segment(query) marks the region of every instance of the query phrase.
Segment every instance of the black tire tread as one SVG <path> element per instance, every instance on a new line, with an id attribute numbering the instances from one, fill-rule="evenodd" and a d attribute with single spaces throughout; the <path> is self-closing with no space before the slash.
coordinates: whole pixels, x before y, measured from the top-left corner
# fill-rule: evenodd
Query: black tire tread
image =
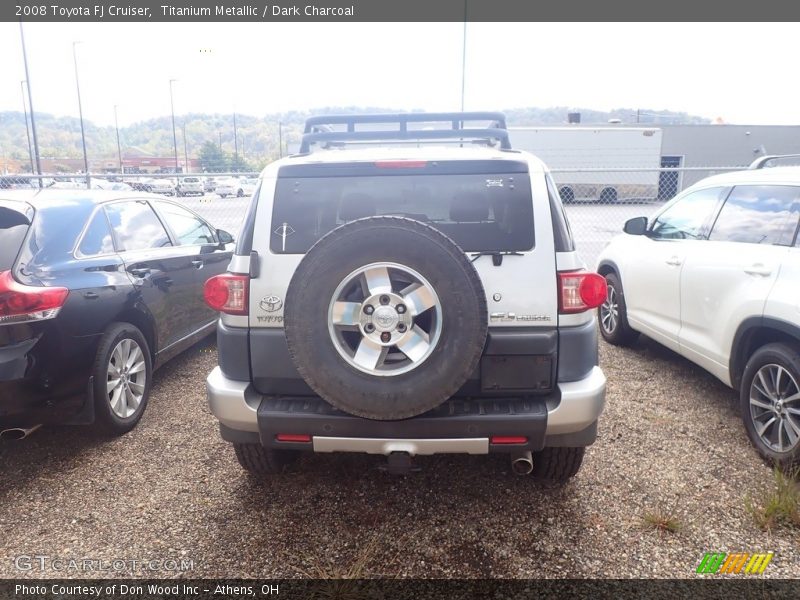
<path id="1" fill-rule="evenodd" d="M 564 483 L 576 475 L 580 469 L 585 452 L 585 447 L 549 447 L 533 454 L 533 468 L 532 475 L 534 479 L 559 483 Z"/>
<path id="2" fill-rule="evenodd" d="M 754 351 L 747 361 L 742 377 L 742 381 L 740 389 L 740 410 L 746 432 L 751 443 L 763 459 L 770 464 L 776 464 L 783 468 L 791 468 L 795 466 L 800 466 L 800 444 L 793 453 L 782 456 L 763 446 L 752 428 L 752 421 L 750 416 L 749 395 L 751 380 L 761 362 L 761 356 L 770 354 L 774 357 L 778 357 L 792 373 L 796 380 L 800 380 L 800 346 L 791 346 L 782 342 L 773 342 L 760 347 Z M 774 362 L 774 358 L 769 358 L 769 362 Z"/>
<path id="3" fill-rule="evenodd" d="M 289 450 L 276 450 L 265 447 L 259 444 L 245 443 L 233 443 L 235 454 L 240 465 L 247 471 L 255 475 L 264 475 L 277 474 L 283 472 L 287 466 L 297 458 L 296 453 Z"/>
<path id="4" fill-rule="evenodd" d="M 488 323 L 486 297 L 482 282 L 476 270 L 468 261 L 465 254 L 455 242 L 436 228 L 416 220 L 398 216 L 380 216 L 359 219 L 341 226 L 329 232 L 319 239 L 306 254 L 303 261 L 313 261 L 317 253 L 325 252 L 326 239 L 341 235 L 346 228 L 355 223 L 367 221 L 377 224 L 388 224 L 403 230 L 410 229 L 426 235 L 440 247 L 442 251 L 453 257 L 453 265 L 467 265 L 464 271 L 472 288 L 476 291 L 479 308 L 479 317 L 483 323 Z M 308 385 L 324 398 L 324 392 L 315 384 L 316 374 L 313 364 L 307 364 L 299 357 L 291 340 L 304 327 L 306 323 L 295 323 L 294 319 L 284 318 L 284 325 L 290 357 L 299 374 Z M 473 372 L 480 361 L 488 332 L 488 328 L 484 326 L 482 339 L 476 339 L 472 347 L 472 353 L 464 357 L 463 364 L 468 365 L 464 371 Z M 296 306 L 296 295 L 301 294 L 294 282 L 300 267 L 297 268 L 288 289 L 285 306 Z M 360 413 L 338 407 L 357 416 L 386 420 L 401 418 L 407 418 L 412 415 L 389 413 L 379 415 Z M 463 384 L 463 380 L 440 399 L 440 403 L 447 399 Z M 352 231 L 346 230 L 345 234 L 352 235 Z"/>
<path id="5" fill-rule="evenodd" d="M 138 423 L 146 408 L 152 383 L 153 371 L 149 346 L 146 339 L 140 330 L 132 324 L 125 322 L 117 322 L 111 324 L 104 333 L 98 348 L 92 368 L 95 379 L 94 401 L 95 405 L 95 424 L 98 430 L 107 435 L 119 436 L 133 429 Z M 108 358 L 108 353 L 112 350 L 111 345 L 116 342 L 119 335 L 126 332 L 139 344 L 145 356 L 147 375 L 145 393 L 141 403 L 142 409 L 137 417 L 131 422 L 124 424 L 110 415 L 106 395 L 101 393 L 104 386 L 104 379 L 102 375 L 106 373 Z"/>

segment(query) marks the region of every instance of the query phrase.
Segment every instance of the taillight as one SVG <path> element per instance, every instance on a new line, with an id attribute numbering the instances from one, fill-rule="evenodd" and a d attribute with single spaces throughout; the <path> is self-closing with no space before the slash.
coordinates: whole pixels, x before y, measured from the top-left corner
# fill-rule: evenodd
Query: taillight
<path id="1" fill-rule="evenodd" d="M 559 313 L 577 313 L 598 307 L 607 299 L 607 285 L 604 277 L 596 273 L 584 271 L 574 271 L 570 272 L 559 272 Z"/>
<path id="2" fill-rule="evenodd" d="M 209 278 L 204 285 L 204 298 L 207 305 L 214 310 L 233 315 L 248 315 L 249 275 L 222 274 Z"/>
<path id="3" fill-rule="evenodd" d="M 0 272 L 0 324 L 42 320 L 54 318 L 59 312 L 69 293 L 68 288 L 58 287 L 39 287 L 23 285 L 14 280 L 10 271 Z"/>

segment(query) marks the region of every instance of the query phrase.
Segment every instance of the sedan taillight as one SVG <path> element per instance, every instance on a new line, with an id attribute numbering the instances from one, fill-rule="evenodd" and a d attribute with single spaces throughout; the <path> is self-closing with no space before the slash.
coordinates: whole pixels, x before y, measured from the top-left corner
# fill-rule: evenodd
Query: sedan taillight
<path id="1" fill-rule="evenodd" d="M 578 313 L 598 307 L 607 299 L 607 286 L 605 278 L 596 273 L 584 271 L 558 272 L 559 284 L 559 312 L 563 314 Z"/>
<path id="2" fill-rule="evenodd" d="M 226 273 L 212 277 L 205 282 L 204 289 L 204 298 L 207 305 L 214 310 L 233 315 L 248 315 L 249 275 L 238 275 Z"/>
<path id="3" fill-rule="evenodd" d="M 0 324 L 36 321 L 54 318 L 59 312 L 69 293 L 68 288 L 58 287 L 41 287 L 24 285 L 17 282 L 13 277 L 10 271 L 2 271 L 0 275 Z"/>

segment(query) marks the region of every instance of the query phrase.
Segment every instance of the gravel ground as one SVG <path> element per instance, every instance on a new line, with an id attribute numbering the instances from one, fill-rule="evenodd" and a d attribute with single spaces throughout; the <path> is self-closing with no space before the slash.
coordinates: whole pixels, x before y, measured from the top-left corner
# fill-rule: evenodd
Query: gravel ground
<path id="1" fill-rule="evenodd" d="M 172 559 L 193 561 L 193 571 L 148 573 L 128 566 L 116 576 L 255 577 L 399 576 L 404 577 L 691 577 L 705 551 L 775 551 L 764 577 L 800 577 L 800 536 L 797 529 L 759 530 L 744 506 L 747 495 L 757 497 L 772 487 L 772 474 L 751 449 L 736 411 L 735 394 L 699 368 L 645 338 L 630 350 L 601 345 L 601 361 L 609 380 L 607 408 L 600 425 L 600 439 L 590 448 L 580 474 L 564 488 L 547 488 L 511 474 L 507 458 L 451 456 L 420 458 L 421 472 L 404 479 L 379 472 L 380 457 L 345 455 L 306 455 L 290 473 L 258 482 L 241 471 L 229 446 L 220 439 L 205 403 L 204 378 L 217 362 L 212 339 L 188 351 L 158 372 L 147 412 L 138 429 L 120 439 L 103 439 L 84 429 L 41 430 L 23 442 L 0 442 L 0 577 L 82 575 L 75 571 L 21 572 L 15 568 L 14 556 L 40 554 L 53 558 L 140 561 Z M 643 514 L 660 510 L 675 515 L 683 526 L 678 533 L 659 532 L 644 525 Z"/>

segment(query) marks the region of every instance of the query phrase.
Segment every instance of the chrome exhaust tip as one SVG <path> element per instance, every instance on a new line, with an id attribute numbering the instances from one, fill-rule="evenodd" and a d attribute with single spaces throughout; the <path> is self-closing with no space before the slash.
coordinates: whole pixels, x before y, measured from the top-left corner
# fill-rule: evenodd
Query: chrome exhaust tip
<path id="1" fill-rule="evenodd" d="M 512 454 L 511 460 L 512 462 L 512 471 L 519 476 L 528 475 L 532 472 L 533 468 L 532 456 L 531 451 L 524 451 L 524 452 Z"/>
<path id="2" fill-rule="evenodd" d="M 26 438 L 39 429 L 43 425 L 39 424 L 28 428 L 11 428 L 0 431 L 0 439 L 15 440 L 21 440 Z"/>

